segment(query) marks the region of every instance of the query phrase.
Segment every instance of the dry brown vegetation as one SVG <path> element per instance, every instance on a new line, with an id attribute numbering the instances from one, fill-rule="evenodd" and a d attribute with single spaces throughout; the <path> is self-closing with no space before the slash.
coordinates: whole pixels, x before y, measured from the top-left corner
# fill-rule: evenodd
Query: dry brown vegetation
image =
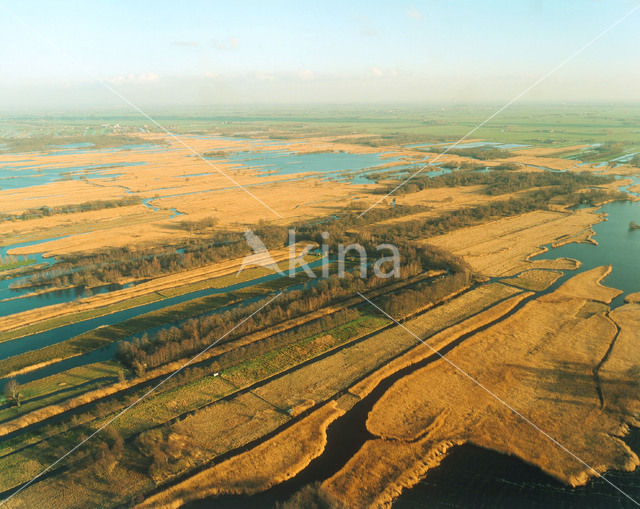
<path id="1" fill-rule="evenodd" d="M 21 255 L 43 249 L 50 254 L 68 254 L 113 247 L 176 242 L 189 236 L 175 226 L 186 217 L 170 219 L 169 208 L 175 208 L 186 215 L 187 220 L 194 222 L 213 217 L 221 228 L 240 229 L 261 219 L 282 223 L 326 215 L 344 208 L 345 204 L 371 204 L 376 198 L 370 194 L 379 184 L 352 185 L 344 182 L 309 179 L 285 182 L 291 179 L 286 175 L 268 175 L 229 161 L 222 154 L 248 150 L 268 152 L 286 149 L 297 153 L 329 152 L 380 153 L 384 148 L 345 143 L 330 137 L 313 137 L 295 140 L 291 144 L 266 143 L 242 140 L 188 137 L 189 146 L 201 153 L 221 154 L 207 163 L 177 142 L 148 133 L 135 136 L 142 143 L 162 143 L 158 150 L 92 151 L 67 154 L 30 152 L 28 161 L 24 162 L 25 155 L 0 154 L 0 163 L 65 167 L 101 164 L 113 166 L 103 170 L 104 178 L 55 182 L 22 190 L 0 190 L 0 213 L 18 214 L 29 208 L 65 206 L 89 200 L 111 200 L 134 196 L 153 199 L 153 205 L 162 209 L 156 213 L 142 206 L 127 207 L 130 211 L 93 211 L 22 221 L 19 226 L 9 222 L 0 225 L 0 233 L 9 243 L 18 241 L 17 236 L 27 234 L 34 239 L 70 235 L 37 248 L 27 247 L 15 251 Z M 485 195 L 478 187 L 465 189 L 434 189 L 398 198 L 402 203 L 435 206 L 441 211 L 493 201 L 499 198 Z M 577 161 L 520 154 L 510 160 L 559 169 L 574 165 Z M 395 166 L 411 162 L 427 153 L 393 145 L 384 157 L 402 157 L 401 161 L 385 163 L 383 158 L 379 166 Z M 452 166 L 478 163 L 473 158 L 452 154 L 438 155 L 441 164 Z M 225 175 L 244 186 L 251 186 L 251 192 L 279 214 L 281 218 L 258 203 Z M 491 167 L 501 161 L 484 161 Z"/>
<path id="2" fill-rule="evenodd" d="M 508 276 L 532 268 L 552 268 L 563 269 L 576 267 L 575 262 L 559 260 L 544 260 L 528 261 L 532 255 L 541 251 L 541 247 L 568 235 L 577 234 L 591 227 L 591 225 L 602 220 L 601 216 L 588 209 L 583 209 L 574 214 L 546 211 L 538 211 L 485 223 L 481 225 L 461 229 L 436 237 L 428 239 L 428 243 L 448 250 L 463 257 L 477 271 L 488 276 Z"/>
<path id="3" fill-rule="evenodd" d="M 519 293 L 509 287 L 497 284 L 492 289 L 495 293 L 492 297 L 482 290 L 487 290 L 486 286 L 468 293 L 429 314 L 425 314 L 413 323 L 406 325 L 410 330 L 419 335 L 425 342 L 421 344 L 415 337 L 416 347 L 386 364 L 367 377 L 352 386 L 349 391 L 363 399 L 382 379 L 412 364 L 417 363 L 458 338 L 500 318 L 513 309 L 521 301 L 532 294 L 528 293 Z M 434 334 L 437 329 L 433 326 L 441 321 L 451 326 L 445 328 Z M 431 323 L 432 329 L 423 328 Z M 462 320 L 456 324 L 452 319 Z M 482 311 L 485 306 L 489 308 Z M 502 298 L 506 299 L 499 303 Z"/>
<path id="4" fill-rule="evenodd" d="M 536 211 L 464 228 L 460 222 L 438 231 L 455 230 L 423 241 L 462 256 L 480 275 L 508 278 L 449 295 L 447 303 L 426 310 L 432 303 L 414 306 L 423 313 L 404 322 L 426 345 L 399 327 L 378 331 L 362 340 L 355 334 L 341 344 L 329 335 L 314 336 L 312 345 L 330 347 L 332 353 L 305 366 L 282 363 L 262 379 L 249 373 L 222 373 L 207 387 L 192 388 L 199 382 L 191 379 L 173 401 L 150 398 L 111 427 L 133 433 L 130 453 L 104 454 L 98 469 L 91 466 L 89 480 L 81 469 L 56 474 L 27 490 L 15 502 L 22 507 L 55 506 L 76 507 L 129 500 L 200 468 L 205 469 L 146 500 L 140 507 L 175 507 L 207 496 L 256 493 L 293 477 L 324 451 L 327 427 L 386 377 L 433 355 L 434 351 L 471 334 L 446 356 L 455 366 L 440 359 L 397 381 L 373 408 L 366 425 L 373 436 L 338 473 L 323 483 L 322 489 L 349 507 L 387 507 L 404 488 L 415 484 L 457 444 L 468 442 L 517 456 L 572 486 L 585 483 L 594 473 L 531 425 L 539 427 L 598 470 L 634 468 L 640 461 L 621 439 L 640 414 L 640 360 L 635 343 L 640 333 L 640 308 L 637 294 L 627 296 L 629 304 L 610 312 L 607 305 L 621 292 L 599 284 L 611 268 L 601 267 L 575 276 L 551 294 L 532 300 L 510 315 L 522 301 L 551 286 L 565 271 L 577 268 L 577 260 L 529 260 L 545 246 L 592 241 L 592 225 L 603 219 L 592 208 L 570 213 L 555 202 L 548 211 Z M 265 175 L 224 159 L 226 153 L 249 150 L 269 151 L 379 153 L 382 148 L 343 143 L 331 137 L 306 138 L 287 145 L 234 140 L 188 139 L 194 150 L 211 153 L 215 169 L 178 144 L 155 135 L 139 135 L 140 142 L 162 141 L 167 147 L 153 153 L 137 150 L 49 156 L 34 152 L 28 164 L 66 165 L 113 164 L 107 174 L 123 174 L 99 180 L 57 182 L 24 190 L 0 191 L 0 213 L 17 215 L 28 208 L 137 196 L 152 199 L 157 212 L 139 205 L 0 223 L 0 239 L 6 243 L 70 235 L 64 239 L 14 250 L 15 255 L 44 251 L 51 255 L 98 251 L 110 246 L 142 247 L 176 243 L 209 230 L 239 231 L 264 219 L 282 227 L 295 221 L 329 217 L 347 206 L 359 210 L 377 200 L 385 183 L 357 185 L 311 178 L 287 183 L 287 175 Z M 131 288 L 9 316 L 0 320 L 0 331 L 14 334 L 21 326 L 107 306 L 228 275 L 238 270 L 243 260 L 234 259 L 156 278 Z M 416 213 L 395 217 L 383 216 L 377 227 L 418 219 L 438 219 L 445 213 L 522 196 L 520 191 L 492 196 L 476 186 L 426 189 L 397 197 L 399 208 L 415 205 Z M 183 358 L 149 371 L 134 379 L 120 381 L 44 407 L 0 424 L 0 437 L 74 410 L 87 403 L 114 403 L 124 390 L 140 391 L 145 383 L 182 367 Z M 355 297 L 214 347 L 198 360 L 202 361 L 357 304 Z M 521 150 L 507 161 L 537 173 L 536 166 L 577 171 L 577 161 L 552 157 L 576 147 Z M 5 480 L 6 490 L 19 484 L 25 475 L 39 472 L 44 460 L 29 460 L 29 451 L 5 459 L 12 472 Z M 261 444 L 215 465 L 212 460 L 275 431 L 293 419 L 293 424 Z M 421 158 L 428 153 L 396 146 L 384 157 L 402 157 L 403 161 L 380 164 L 389 169 Z M 463 154 L 438 156 L 444 166 L 472 168 L 480 162 Z M 220 174 L 226 172 L 283 216 L 279 219 Z M 0 154 L 0 162 L 18 163 L 15 155 Z M 287 250 L 270 251 L 278 261 L 288 258 Z M 395 288 L 370 291 L 372 299 Z M 462 373 L 461 369 L 492 392 L 493 396 Z M 186 216 L 170 219 L 173 206 Z M 502 161 L 482 161 L 482 166 L 496 166 Z M 116 164 L 144 162 L 143 166 L 120 166 Z M 20 369 L 22 374 L 48 362 Z M 580 424 L 578 435 L 567 423 Z M 149 430 L 149 414 L 158 428 Z M 318 407 L 303 419 L 301 412 Z M 98 425 L 105 413 L 87 426 Z M 392 197 L 383 203 L 390 210 Z M 255 382 L 256 388 L 240 390 Z"/>
<path id="5" fill-rule="evenodd" d="M 174 227 L 182 218 L 170 218 L 169 208 L 176 208 L 191 221 L 214 217 L 223 228 L 239 229 L 262 219 L 281 222 L 326 215 L 328 211 L 337 211 L 353 199 L 366 199 L 369 190 L 374 184 L 356 186 L 341 182 L 316 179 L 282 182 L 291 178 L 286 175 L 265 175 L 224 159 L 214 159 L 209 164 L 175 141 L 159 140 L 164 144 L 159 150 L 93 151 L 68 154 L 31 153 L 29 161 L 21 162 L 25 155 L 1 154 L 0 162 L 17 165 L 41 165 L 52 168 L 101 164 L 114 166 L 103 171 L 105 178 L 99 179 L 61 181 L 20 190 L 0 190 L 0 213 L 19 214 L 30 208 L 65 206 L 91 200 L 118 199 L 134 195 L 143 198 L 154 198 L 153 205 L 162 209 L 156 213 L 142 206 L 130 207 L 131 212 L 97 211 L 21 221 L 19 225 L 9 221 L 0 225 L 0 232 L 8 243 L 19 242 L 26 233 L 34 239 L 72 235 L 38 247 L 17 249 L 15 254 L 25 254 L 44 250 L 48 254 L 67 254 L 114 247 L 173 242 L 188 237 L 188 233 Z M 347 151 L 353 153 L 378 153 L 380 149 L 332 142 L 330 138 L 309 138 L 290 145 L 251 143 L 240 139 L 234 140 L 189 138 L 188 143 L 196 151 L 215 153 L 223 147 L 227 153 L 246 150 L 269 151 L 287 149 L 299 153 Z M 232 181 L 251 187 L 252 193 L 281 215 L 282 219 L 261 205 Z M 140 143 L 157 142 L 155 134 L 138 135 Z M 394 154 L 409 157 L 410 152 Z"/>
<path id="6" fill-rule="evenodd" d="M 630 303 L 617 308 L 609 314 L 620 330 L 609 356 L 603 364 L 599 372 L 606 409 L 611 412 L 619 412 L 620 419 L 630 423 L 635 426 L 640 426 L 640 403 L 638 396 L 640 389 L 640 354 L 637 344 L 640 333 L 640 303 Z"/>
<path id="7" fill-rule="evenodd" d="M 604 286 L 600 283 L 612 270 L 611 266 L 602 266 L 576 275 L 563 284 L 557 291 L 553 293 L 554 298 L 576 298 L 586 300 L 593 300 L 605 303 L 610 303 L 614 298 L 622 293 L 622 291 L 614 288 Z M 550 299 L 551 295 L 545 298 Z"/>
<path id="8" fill-rule="evenodd" d="M 628 294 L 625 298 L 625 302 L 630 303 L 640 303 L 640 292 L 636 292 L 634 293 Z"/>
<path id="9" fill-rule="evenodd" d="M 344 413 L 334 402 L 330 402 L 274 437 L 248 451 L 207 469 L 176 485 L 151 497 L 136 507 L 143 508 L 165 507 L 169 508 L 178 507 L 190 501 L 221 494 L 250 494 L 265 490 L 292 477 L 308 465 L 310 461 L 321 453 L 326 443 L 326 430 L 330 423 Z"/>
<path id="10" fill-rule="evenodd" d="M 538 291 L 546 290 L 549 287 L 563 275 L 563 273 L 558 271 L 548 270 L 535 269 L 531 270 L 525 271 L 512 278 L 507 278 L 501 281 L 505 283 L 527 290 Z"/>
<path id="11" fill-rule="evenodd" d="M 319 403 L 329 398 L 338 391 L 348 388 L 369 374 L 374 373 L 386 366 L 393 358 L 415 347 L 419 344 L 415 338 L 407 335 L 402 329 L 396 327 L 376 334 L 364 341 L 343 349 L 331 356 L 297 370 L 256 390 L 257 394 L 281 408 L 291 408 L 311 402 Z M 472 295 L 464 294 L 443 305 L 407 321 L 407 326 L 424 338 L 441 331 L 503 299 L 517 293 L 517 290 L 501 285 L 492 285 L 475 290 Z"/>
<path id="12" fill-rule="evenodd" d="M 625 332 L 614 346 L 598 378 L 596 370 L 617 334 L 617 327 L 601 306 L 590 306 L 590 295 L 601 301 L 608 301 L 617 291 L 603 288 L 599 282 L 608 270 L 605 266 L 580 274 L 560 287 L 557 291 L 528 303 L 518 312 L 486 330 L 471 337 L 447 355 L 450 364 L 442 360 L 429 364 L 395 383 L 374 407 L 368 418 L 367 427 L 374 435 L 398 448 L 399 462 L 394 462 L 394 453 L 380 457 L 381 444 L 364 447 L 357 463 L 355 459 L 325 485 L 338 495 L 348 478 L 350 493 L 358 493 L 366 503 L 380 503 L 407 486 L 415 484 L 426 467 L 424 461 L 405 461 L 402 444 L 418 445 L 426 451 L 452 443 L 470 442 L 504 453 L 516 455 L 568 484 L 581 485 L 596 473 L 565 451 L 563 446 L 600 472 L 610 469 L 631 470 L 640 463 L 637 457 L 621 439 L 640 403 L 640 393 L 631 371 L 637 366 L 636 355 L 629 357 L 633 337 L 637 337 L 640 310 L 634 303 L 611 314 Z M 370 476 L 358 467 L 364 462 L 369 465 Z M 580 423 L 579 434 L 567 423 Z M 563 447 L 550 440 L 540 430 L 546 432 Z M 599 398 L 600 383 L 604 400 Z"/>
<path id="13" fill-rule="evenodd" d="M 551 247 L 559 247 L 571 243 L 589 243 L 597 245 L 597 241 L 593 239 L 595 232 L 590 228 L 574 234 L 568 234 L 553 242 Z"/>
<path id="14" fill-rule="evenodd" d="M 423 439 L 411 443 L 407 442 L 374 439 L 367 441 L 364 445 L 349 461 L 343 469 L 322 484 L 322 488 L 328 492 L 332 498 L 340 501 L 352 509 L 379 508 L 391 507 L 392 502 L 401 492 L 404 487 L 417 484 L 433 468 L 438 466 L 450 448 L 460 443 L 447 440 L 439 442 Z M 400 474 L 396 465 L 404 465 Z"/>
<path id="15" fill-rule="evenodd" d="M 526 148 L 517 150 L 514 152 L 523 156 L 537 156 L 535 157 L 555 155 L 572 152 L 591 148 L 591 145 L 575 145 L 571 146 L 563 146 Z"/>
<path id="16" fill-rule="evenodd" d="M 274 483 L 282 481 L 294 473 L 291 467 L 283 468 L 282 461 L 286 461 L 286 465 L 296 464 L 295 470 L 301 469 L 311 458 L 300 453 L 291 455 L 291 447 L 297 448 L 289 434 L 295 435 L 297 440 L 307 444 L 307 438 L 316 442 L 314 455 L 319 454 L 316 432 L 308 436 L 310 423 L 322 422 L 324 426 L 344 411 L 332 403 L 307 417 L 283 433 L 246 453 L 211 468 L 147 500 L 144 506 L 164 506 L 173 507 L 194 498 L 226 493 L 250 493 L 266 489 Z M 343 350 L 326 359 L 290 374 L 280 380 L 275 380 L 254 391 L 261 401 L 267 401 L 278 409 L 291 408 L 294 415 L 301 410 L 330 397 L 356 377 L 359 372 L 365 372 L 380 364 L 380 358 L 416 344 L 413 338 L 400 342 L 402 332 L 395 329 L 382 332 L 363 343 L 363 348 L 357 345 Z M 433 309 L 408 323 L 422 331 L 427 336 L 438 330 L 447 330 L 434 336 L 434 344 L 438 347 L 466 332 L 482 325 L 503 315 L 527 294 L 516 295 L 518 290 L 498 284 L 484 286 L 454 298 L 447 304 Z M 417 347 L 401 357 L 402 363 L 395 362 L 382 368 L 383 373 L 389 365 L 399 369 L 404 364 L 417 361 L 425 354 Z M 447 326 L 502 299 L 507 299 L 488 311 L 468 319 L 458 326 L 447 329 Z M 260 465 L 260 472 L 254 472 L 254 467 L 240 468 L 247 462 Z M 271 458 L 265 466 L 255 458 L 261 458 L 266 454 Z M 362 397 L 364 390 L 354 391 Z M 192 428 L 186 421 L 184 430 Z M 326 421 L 322 414 L 326 414 L 330 418 Z M 283 459 L 283 453 L 290 459 Z"/>

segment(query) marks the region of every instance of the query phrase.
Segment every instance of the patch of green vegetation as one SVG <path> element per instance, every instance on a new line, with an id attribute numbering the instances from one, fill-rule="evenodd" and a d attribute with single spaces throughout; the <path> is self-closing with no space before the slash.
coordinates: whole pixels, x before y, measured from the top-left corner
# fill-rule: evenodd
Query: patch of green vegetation
<path id="1" fill-rule="evenodd" d="M 259 107 L 249 109 L 213 110 L 188 119 L 174 117 L 177 132 L 219 133 L 224 135 L 274 139 L 291 139 L 315 136 L 333 136 L 342 142 L 375 147 L 398 144 L 455 142 L 493 114 L 501 105 L 396 105 L 392 108 L 351 106 L 344 106 L 339 110 L 324 106 L 279 108 Z M 632 128 L 640 110 L 639 105 L 579 105 L 539 104 L 535 105 L 513 105 L 473 133 L 473 138 L 495 142 L 557 147 L 612 142 L 622 142 L 626 144 L 640 144 L 640 132 Z M 357 137 L 352 136 L 354 132 L 362 134 Z"/>
<path id="2" fill-rule="evenodd" d="M 197 111 L 169 112 L 156 112 L 155 117 L 171 127 L 173 133 L 182 134 L 236 136 L 246 138 L 283 140 L 330 135 L 341 142 L 375 147 L 402 144 L 455 142 L 492 115 L 501 105 L 497 104 L 443 105 L 425 105 L 413 104 L 388 107 L 353 105 L 344 105 L 339 108 L 325 106 L 303 106 L 277 107 L 267 106 L 211 108 L 201 108 Z M 472 138 L 501 143 L 512 143 L 536 146 L 557 147 L 614 142 L 640 145 L 640 132 L 634 128 L 640 109 L 636 104 L 601 105 L 591 104 L 541 104 L 531 105 L 521 104 L 512 106 L 474 132 Z M 153 130 L 153 126 L 144 126 L 144 122 L 134 116 L 118 115 L 118 117 L 77 117 L 69 116 L 47 118 L 46 123 L 30 117 L 7 117 L 3 123 L 19 134 L 13 137 L 25 139 L 22 144 L 44 145 L 28 135 L 38 133 L 37 138 L 49 138 L 48 144 L 62 145 L 77 142 L 92 142 L 99 146 L 117 146 L 116 136 L 129 137 L 128 133 Z M 120 124 L 121 134 L 103 134 L 104 125 Z M 11 144 L 7 143 L 4 150 L 12 150 Z"/>
<path id="3" fill-rule="evenodd" d="M 236 377 L 231 380 L 227 378 L 231 370 L 227 371 L 220 376 L 211 374 L 202 377 L 198 368 L 190 368 L 193 372 L 188 371 L 180 375 L 184 380 L 175 380 L 176 385 L 169 384 L 134 407 L 112 426 L 120 437 L 128 438 L 176 418 L 204 407 L 240 388 L 233 382 L 239 382 L 244 386 L 282 371 L 387 324 L 389 320 L 373 315 L 365 314 L 347 323 L 331 329 L 326 332 L 303 338 L 296 343 L 267 354 L 260 359 L 244 359 L 232 370 L 243 379 Z M 123 398 L 111 398 L 92 409 L 76 415 L 70 420 L 22 434 L 20 441 L 12 439 L 3 443 L 1 450 L 0 467 L 15 466 L 12 476 L 3 480 L 11 486 L 32 474 L 24 469 L 26 457 L 36 456 L 43 461 L 47 461 L 47 455 L 41 455 L 45 442 L 39 439 L 46 437 L 46 447 L 62 449 L 71 446 L 105 422 L 131 400 L 135 399 L 142 389 Z M 57 387 L 56 382 L 69 380 L 70 376 L 84 377 L 97 369 L 101 371 L 106 368 L 111 379 L 118 375 L 118 367 L 110 363 L 101 363 L 74 370 L 23 386 L 32 396 L 38 391 L 46 393 Z M 99 443 L 90 444 L 84 455 L 90 456 L 100 449 Z M 22 446 L 33 444 L 23 452 Z M 24 466 L 18 468 L 17 462 Z M 14 450 L 20 452 L 11 455 Z M 334 340 L 327 341 L 328 336 Z"/>
<path id="4" fill-rule="evenodd" d="M 388 324 L 389 320 L 375 315 L 365 314 L 353 320 L 324 332 L 298 338 L 295 342 L 256 357 L 248 355 L 237 361 L 230 368 L 222 369 L 217 373 L 219 363 L 215 362 L 207 368 L 193 368 L 192 372 L 187 371 L 175 387 L 168 386 L 147 398 L 115 423 L 115 426 L 124 437 L 128 437 L 189 412 L 199 409 L 235 391 L 304 362 L 329 350 Z M 109 413 L 93 424 L 94 426 L 109 418 Z"/>
<path id="5" fill-rule="evenodd" d="M 22 259 L 15 259 L 16 258 L 0 258 L 0 272 L 5 271 L 11 270 L 31 265 L 36 263 L 35 259 L 26 258 Z"/>
<path id="6" fill-rule="evenodd" d="M 234 383 L 240 385 L 246 385 L 293 366 L 312 358 L 355 338 L 383 327 L 389 324 L 391 320 L 375 315 L 365 314 L 355 319 L 331 329 L 303 338 L 296 342 L 271 351 L 262 355 L 254 357 L 223 371 L 222 375 Z"/>
<path id="7" fill-rule="evenodd" d="M 21 385 L 20 390 L 23 396 L 21 407 L 6 405 L 0 408 L 0 422 L 17 417 L 35 409 L 47 406 L 117 381 L 124 368 L 115 362 L 101 362 L 69 369 L 70 370 Z"/>
<path id="8" fill-rule="evenodd" d="M 163 423 L 189 412 L 199 409 L 235 391 L 235 388 L 217 376 L 210 375 L 199 378 L 162 391 L 156 392 L 114 422 L 114 426 L 126 437 L 142 432 L 159 423 Z"/>

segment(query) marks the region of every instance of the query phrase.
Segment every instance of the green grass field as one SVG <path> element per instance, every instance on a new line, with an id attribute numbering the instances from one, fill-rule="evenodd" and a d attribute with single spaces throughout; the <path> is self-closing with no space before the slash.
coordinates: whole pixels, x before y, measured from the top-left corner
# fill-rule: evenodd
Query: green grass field
<path id="1" fill-rule="evenodd" d="M 8 261 L 4 260 L 0 261 L 0 272 L 11 270 L 31 265 L 36 263 L 36 260 L 32 259 L 22 259 L 24 260 Z"/>

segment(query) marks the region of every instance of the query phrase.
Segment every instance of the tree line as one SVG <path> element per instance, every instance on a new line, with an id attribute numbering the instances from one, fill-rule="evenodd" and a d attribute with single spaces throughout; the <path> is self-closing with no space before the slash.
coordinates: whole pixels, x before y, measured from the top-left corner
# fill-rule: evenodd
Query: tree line
<path id="1" fill-rule="evenodd" d="M 293 290 L 285 293 L 255 316 L 249 317 L 268 302 L 267 298 L 226 311 L 190 319 L 181 325 L 161 330 L 151 336 L 147 335 L 119 345 L 117 359 L 140 375 L 146 370 L 194 354 L 224 335 L 228 328 L 228 324 L 244 322 L 225 338 L 226 342 L 292 318 L 298 317 L 353 296 L 358 292 L 365 292 L 388 284 L 390 280 L 375 277 L 365 278 L 348 272 L 341 278 L 334 274 L 325 279 L 309 283 L 301 290 Z M 459 258 L 432 246 L 428 246 L 414 251 L 404 250 L 416 254 L 413 258 L 401 258 L 407 262 L 402 266 L 400 278 L 405 280 L 431 269 L 445 269 L 449 273 L 437 283 L 418 286 L 420 294 L 412 294 L 409 299 L 400 299 L 402 306 L 417 305 L 421 306 L 439 300 L 444 292 L 449 293 L 468 284 L 471 279 L 471 271 L 468 265 Z"/>
<path id="2" fill-rule="evenodd" d="M 454 229 L 478 223 L 489 218 L 498 218 L 546 208 L 552 203 L 571 206 L 586 203 L 594 204 L 611 199 L 625 199 L 624 195 L 596 189 L 586 189 L 612 182 L 613 177 L 595 175 L 588 172 L 507 172 L 492 170 L 486 172 L 458 171 L 434 177 L 418 176 L 400 189 L 396 193 L 412 193 L 428 188 L 466 186 L 484 186 L 483 193 L 493 196 L 530 190 L 527 194 L 492 203 L 459 210 L 419 224 L 416 232 L 400 227 L 401 231 L 415 238 L 415 233 L 431 235 L 445 233 Z M 145 279 L 195 268 L 220 261 L 247 255 L 250 251 L 242 232 L 221 230 L 211 232 L 212 221 L 206 220 L 201 223 L 189 223 L 182 226 L 186 229 L 203 232 L 174 246 L 152 247 L 144 249 L 114 248 L 91 254 L 63 256 L 53 267 L 38 272 L 20 285 L 33 287 L 44 286 L 63 287 L 67 286 L 90 287 L 118 282 L 124 279 Z M 370 227 L 375 223 L 389 219 L 402 217 L 428 210 L 425 206 L 386 206 L 373 208 L 362 218 L 359 209 L 346 209 L 339 215 L 295 223 L 289 226 L 295 229 L 298 240 L 309 240 L 322 244 L 322 232 L 330 233 L 330 244 L 359 242 L 373 255 L 376 245 L 384 241 L 402 245 L 407 249 L 413 249 L 400 240 L 397 224 L 388 228 Z M 285 247 L 288 241 L 288 227 L 271 225 L 261 221 L 253 230 L 269 249 Z M 394 187 L 384 187 L 379 192 L 387 193 Z M 406 252 L 408 257 L 416 255 L 415 250 Z"/>
<path id="3" fill-rule="evenodd" d="M 67 214 L 97 210 L 120 207 L 135 205 L 141 203 L 141 199 L 135 196 L 131 196 L 120 199 L 108 200 L 97 200 L 74 204 L 51 207 L 45 206 L 28 209 L 19 214 L 8 214 L 1 217 L 0 221 L 14 221 L 35 219 L 60 214 Z"/>
<path id="4" fill-rule="evenodd" d="M 250 251 L 243 232 L 219 230 L 202 235 L 191 237 L 180 244 L 172 246 L 157 246 L 139 249 L 124 247 L 109 248 L 97 253 L 62 256 L 53 267 L 38 272 L 25 281 L 19 283 L 21 287 L 65 287 L 71 285 L 79 287 L 91 287 L 118 282 L 129 278 L 144 279 L 191 269 L 217 262 L 247 255 Z M 254 232 L 269 249 L 285 247 L 288 241 L 288 227 L 272 225 L 262 221 L 254 227 Z M 354 226 L 372 221 L 395 217 L 427 210 L 427 207 L 406 207 L 386 208 L 382 207 L 371 211 L 362 221 L 351 222 Z M 323 219 L 291 225 L 292 228 L 312 229 L 315 224 L 321 232 L 328 227 L 336 220 L 330 216 Z M 200 225 L 191 222 L 183 227 L 189 229 L 201 227 L 207 229 L 211 227 L 211 221 L 207 220 Z M 348 211 L 345 216 L 353 219 L 358 213 Z"/>
<path id="5" fill-rule="evenodd" d="M 419 175 L 397 190 L 397 194 L 410 194 L 429 188 L 469 186 L 484 186 L 483 193 L 489 195 L 497 195 L 511 193 L 527 189 L 546 187 L 556 187 L 558 194 L 565 194 L 572 193 L 584 187 L 608 184 L 615 179 L 611 176 L 595 175 L 589 172 L 524 172 L 508 172 L 493 169 L 484 172 L 474 171 L 458 171 L 432 177 L 425 175 Z M 395 187 L 391 185 L 378 192 L 385 194 Z"/>
<path id="6" fill-rule="evenodd" d="M 429 151 L 432 152 L 442 153 L 446 151 L 449 154 L 481 160 L 489 160 L 502 159 L 514 157 L 512 153 L 507 150 L 489 147 L 480 147 L 452 149 L 447 151 L 445 147 L 429 147 Z"/>

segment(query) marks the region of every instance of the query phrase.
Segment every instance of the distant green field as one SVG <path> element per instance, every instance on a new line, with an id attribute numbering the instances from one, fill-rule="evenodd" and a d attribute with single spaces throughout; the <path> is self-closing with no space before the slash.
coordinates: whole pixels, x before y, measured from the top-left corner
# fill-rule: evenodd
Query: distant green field
<path id="1" fill-rule="evenodd" d="M 317 135 L 373 134 L 408 143 L 455 141 L 492 115 L 502 104 L 487 105 L 409 106 L 368 107 L 346 106 L 339 108 L 293 108 L 287 111 L 263 109 L 254 110 L 250 113 L 235 112 L 213 114 L 203 118 L 173 120 L 177 129 L 184 131 L 215 128 L 226 134 L 239 134 L 253 130 L 256 137 L 262 127 L 266 136 L 277 138 Z M 603 143 L 607 142 L 640 143 L 640 130 L 634 128 L 640 116 L 640 105 L 516 105 L 507 109 L 472 134 L 470 138 L 506 143 L 518 143 L 535 145 Z"/>
<path id="2" fill-rule="evenodd" d="M 455 142 L 502 107 L 502 103 L 479 105 L 363 105 L 275 107 L 259 106 L 244 109 L 231 107 L 207 108 L 178 111 L 156 111 L 150 112 L 158 122 L 173 132 L 180 134 L 213 134 L 280 139 L 325 135 L 334 136 L 359 134 L 383 136 L 388 143 Z M 640 119 L 640 104 L 516 104 L 506 109 L 472 134 L 470 138 L 505 143 L 514 143 L 541 146 L 620 142 L 626 145 L 640 144 L 640 130 L 636 128 Z M 15 136 L 25 136 L 37 131 L 39 135 L 30 141 L 20 141 L 19 145 L 68 142 L 92 142 L 99 146 L 118 146 L 130 141 L 128 136 L 142 132 L 145 120 L 136 115 L 127 112 L 116 116 L 77 117 L 69 116 L 48 119 L 44 133 L 42 123 L 30 118 L 7 118 L 0 122 L 0 132 L 7 130 Z M 122 135 L 108 134 L 103 126 L 118 122 Z M 5 139 L 8 148 L 17 142 Z"/>

